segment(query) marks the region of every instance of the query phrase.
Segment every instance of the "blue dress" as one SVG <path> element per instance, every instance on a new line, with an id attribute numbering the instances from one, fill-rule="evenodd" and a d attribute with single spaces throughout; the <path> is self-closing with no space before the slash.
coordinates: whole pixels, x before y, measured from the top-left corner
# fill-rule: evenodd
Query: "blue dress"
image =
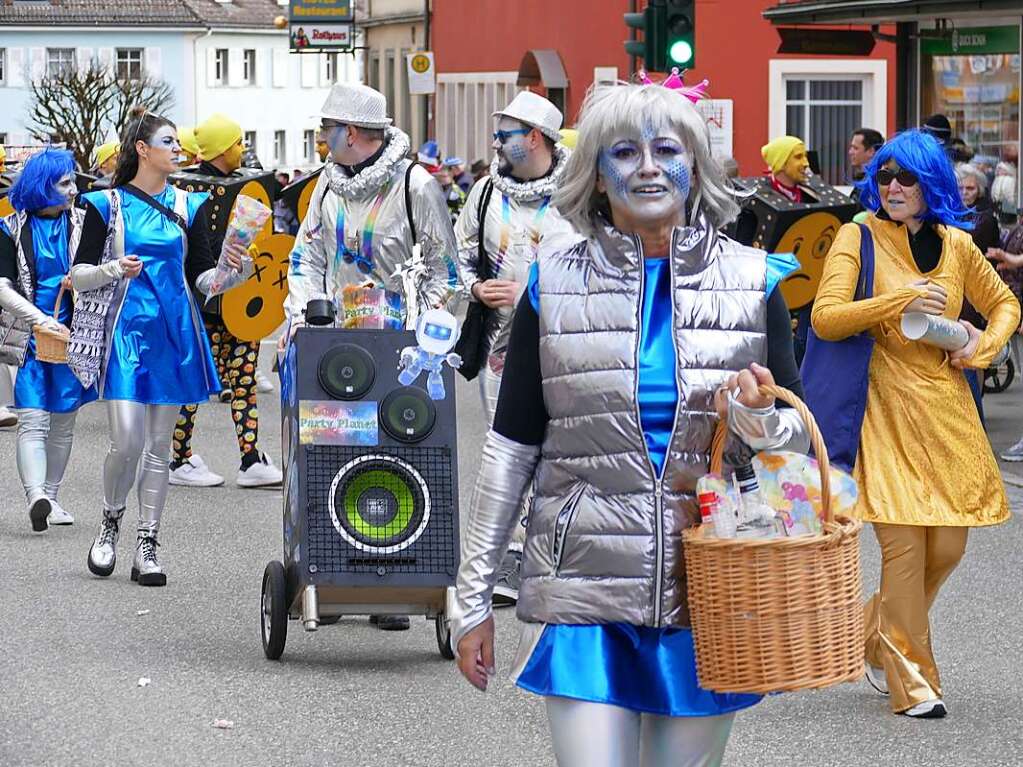
<path id="1" fill-rule="evenodd" d="M 221 387 L 207 337 L 185 277 L 183 237 L 180 226 L 145 202 L 130 194 L 117 192 L 120 196 L 124 228 L 124 254 L 138 256 L 143 264 L 142 273 L 126 282 L 123 299 L 116 299 L 111 311 L 116 313 L 100 387 L 101 396 L 109 400 L 125 400 L 154 405 L 178 405 L 205 402 L 210 395 L 218 393 Z M 110 211 L 104 192 L 90 192 L 83 196 L 108 223 Z M 186 222 L 190 226 L 198 209 L 209 196 L 204 193 L 188 193 Z M 156 199 L 170 209 L 174 209 L 174 190 L 169 185 Z"/>
<path id="2" fill-rule="evenodd" d="M 67 413 L 76 411 L 84 404 L 95 400 L 98 396 L 95 387 L 84 388 L 67 365 L 42 362 L 36 359 L 36 348 L 34 336 L 30 334 L 24 364 L 18 371 L 14 391 L 14 406 L 18 409 L 39 409 L 52 413 Z M 29 215 L 27 221 L 32 233 L 32 243 L 35 260 L 35 276 L 34 305 L 48 315 L 52 316 L 62 279 L 69 271 L 68 241 L 69 237 L 69 217 L 65 215 L 49 218 Z M 71 291 L 65 291 L 57 320 L 70 328 L 73 303 Z M 0 222 L 3 233 L 10 237 L 10 231 Z"/>
<path id="3" fill-rule="evenodd" d="M 669 716 L 692 717 L 721 715 L 751 706 L 762 700 L 760 695 L 711 692 L 699 687 L 691 629 L 675 627 L 660 628 L 619 623 L 602 624 L 546 624 L 515 683 L 531 692 L 617 706 L 640 712 Z M 638 398 L 641 422 L 648 451 L 659 475 L 662 470 L 673 425 L 678 396 L 673 336 L 670 262 L 668 258 L 644 259 L 645 282 L 642 300 Z M 791 256 L 768 256 L 768 295 L 794 265 Z M 527 290 L 534 308 L 539 309 L 538 262 L 531 266 Z"/>

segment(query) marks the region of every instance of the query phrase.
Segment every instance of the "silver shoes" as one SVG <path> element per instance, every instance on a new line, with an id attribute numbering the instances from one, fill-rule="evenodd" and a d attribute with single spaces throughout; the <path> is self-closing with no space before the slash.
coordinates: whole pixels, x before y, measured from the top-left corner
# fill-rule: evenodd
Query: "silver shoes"
<path id="1" fill-rule="evenodd" d="M 119 534 L 119 523 L 124 512 L 123 508 L 117 511 L 104 510 L 100 530 L 90 550 L 88 557 L 88 568 L 94 574 L 102 577 L 106 577 L 112 574 L 116 563 L 116 546 Z"/>
<path id="2" fill-rule="evenodd" d="M 166 575 L 158 561 L 156 549 L 159 545 L 155 536 L 151 535 L 141 535 L 137 541 L 135 555 L 131 572 L 131 580 L 136 581 L 143 586 L 166 586 Z"/>

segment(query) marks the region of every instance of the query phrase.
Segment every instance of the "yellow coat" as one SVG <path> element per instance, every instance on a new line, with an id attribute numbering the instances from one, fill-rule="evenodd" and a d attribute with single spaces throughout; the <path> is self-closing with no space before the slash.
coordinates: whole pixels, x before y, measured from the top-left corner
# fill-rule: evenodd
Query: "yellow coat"
<path id="1" fill-rule="evenodd" d="M 842 226 L 829 252 L 812 313 L 812 327 L 823 340 L 839 340 L 868 329 L 876 340 L 869 368 L 867 402 L 854 473 L 861 494 L 856 509 L 864 521 L 894 524 L 932 526 L 979 526 L 1003 523 L 1010 515 L 1003 482 L 963 373 L 950 365 L 946 351 L 918 342 L 907 341 L 900 332 L 900 318 L 906 306 L 925 291 L 908 285 L 925 277 L 946 289 L 948 298 L 944 317 L 958 319 L 965 296 L 989 322 L 969 366 L 984 370 L 1020 324 L 1020 304 L 973 242 L 969 233 L 948 226 L 935 227 L 944 242 L 938 266 L 926 275 L 918 270 L 910 250 L 907 227 L 870 216 L 867 221 L 875 244 L 875 270 L 872 299 L 852 302 L 860 267 L 860 230 L 854 223 Z"/>

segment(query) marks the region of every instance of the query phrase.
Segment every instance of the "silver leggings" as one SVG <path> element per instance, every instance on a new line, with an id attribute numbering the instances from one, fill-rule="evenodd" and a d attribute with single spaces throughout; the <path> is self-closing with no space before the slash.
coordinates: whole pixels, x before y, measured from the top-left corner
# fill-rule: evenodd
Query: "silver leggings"
<path id="1" fill-rule="evenodd" d="M 16 458 L 19 473 L 29 504 L 44 496 L 55 501 L 71 453 L 74 427 L 77 411 L 68 413 L 50 413 L 44 410 L 31 408 L 18 410 L 19 419 Z"/>
<path id="2" fill-rule="evenodd" d="M 171 440 L 179 409 L 178 405 L 149 405 L 128 401 L 106 401 L 110 431 L 110 447 L 104 463 L 104 506 L 107 511 L 119 511 L 125 507 L 128 493 L 137 477 L 138 485 L 139 516 L 138 529 L 139 534 L 155 535 L 158 531 L 167 493 L 169 473 L 168 468 Z M 143 463 L 139 469 L 140 457 Z"/>
<path id="3" fill-rule="evenodd" d="M 545 698 L 553 745 L 558 767 L 715 767 L 721 763 L 735 714 L 702 717 L 670 717 L 641 713 L 615 706 L 551 696 Z"/>

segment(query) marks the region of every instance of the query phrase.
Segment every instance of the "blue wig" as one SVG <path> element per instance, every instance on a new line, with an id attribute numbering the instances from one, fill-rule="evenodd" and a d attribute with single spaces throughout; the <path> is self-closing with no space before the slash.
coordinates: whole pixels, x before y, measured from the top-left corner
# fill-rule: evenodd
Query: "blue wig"
<path id="1" fill-rule="evenodd" d="M 901 132 L 877 150 L 872 160 L 865 169 L 865 177 L 856 184 L 860 191 L 860 201 L 869 210 L 876 212 L 882 207 L 876 177 L 877 171 L 893 159 L 900 168 L 911 171 L 917 176 L 927 209 L 922 216 L 922 220 L 970 230 L 974 227 L 971 216 L 972 211 L 963 204 L 953 166 L 944 149 L 932 136 L 918 129 Z"/>
<path id="2" fill-rule="evenodd" d="M 8 196 L 11 204 L 17 211 L 31 213 L 45 208 L 64 204 L 65 198 L 56 191 L 55 186 L 64 176 L 75 172 L 75 161 L 71 151 L 52 148 L 47 148 L 29 157 L 10 190 Z"/>

